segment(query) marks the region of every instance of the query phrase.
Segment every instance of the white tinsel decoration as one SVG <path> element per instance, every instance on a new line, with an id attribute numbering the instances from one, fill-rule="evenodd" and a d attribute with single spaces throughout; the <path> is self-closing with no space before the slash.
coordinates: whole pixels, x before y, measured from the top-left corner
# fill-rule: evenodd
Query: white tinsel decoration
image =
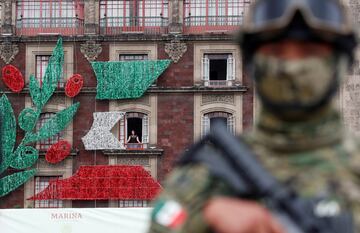
<path id="1" fill-rule="evenodd" d="M 125 149 L 124 145 L 110 132 L 111 130 L 120 119 L 124 117 L 125 112 L 93 112 L 94 121 L 92 126 L 90 130 L 82 139 L 84 145 L 86 150 L 98 150 Z"/>

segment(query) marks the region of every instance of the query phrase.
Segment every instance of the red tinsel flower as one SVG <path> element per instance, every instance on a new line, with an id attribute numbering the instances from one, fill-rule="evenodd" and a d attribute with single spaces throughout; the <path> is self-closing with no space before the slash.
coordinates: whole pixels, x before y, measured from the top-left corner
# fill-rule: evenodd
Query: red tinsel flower
<path id="1" fill-rule="evenodd" d="M 64 140 L 60 140 L 55 144 L 50 147 L 47 152 L 45 156 L 45 159 L 50 163 L 54 164 L 59 162 L 66 158 L 69 154 L 70 155 L 71 150 L 71 146 L 70 143 Z"/>
<path id="2" fill-rule="evenodd" d="M 3 81 L 8 88 L 12 91 L 16 93 L 19 93 L 24 87 L 24 79 L 22 74 L 19 69 L 12 65 L 5 65 L 2 69 L 2 77 Z"/>
<path id="3" fill-rule="evenodd" d="M 75 97 L 80 91 L 83 86 L 83 81 L 84 83 L 83 77 L 79 74 L 75 74 L 66 82 L 65 89 L 65 94 L 69 97 Z"/>

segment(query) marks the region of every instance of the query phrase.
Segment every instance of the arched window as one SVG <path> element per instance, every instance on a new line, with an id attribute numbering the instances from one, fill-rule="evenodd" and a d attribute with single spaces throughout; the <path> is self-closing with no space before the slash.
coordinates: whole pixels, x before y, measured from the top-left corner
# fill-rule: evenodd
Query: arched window
<path id="1" fill-rule="evenodd" d="M 235 127 L 234 116 L 231 114 L 226 112 L 222 112 L 218 111 L 219 112 L 211 112 L 203 115 L 202 120 L 201 138 L 202 137 L 204 137 L 210 131 L 211 127 L 214 123 L 214 122 L 219 121 L 224 123 L 224 125 L 226 125 L 228 130 L 233 134 L 235 134 Z"/>
<path id="2" fill-rule="evenodd" d="M 56 143 L 61 139 L 63 138 L 63 131 L 47 139 L 42 140 L 37 143 L 36 147 L 40 150 L 46 150 L 52 145 Z M 48 113 L 42 113 L 38 122 L 37 121 L 36 129 L 37 131 L 50 119 L 57 114 L 50 112 L 46 112 Z"/>
<path id="3" fill-rule="evenodd" d="M 119 127 L 119 138 L 120 142 L 123 142 L 126 146 L 127 144 L 127 149 L 146 149 L 148 145 L 149 141 L 149 119 L 147 115 L 147 114 L 136 112 L 130 112 L 126 113 L 124 118 L 120 120 Z M 128 139 L 131 134 L 132 131 L 135 131 L 135 133 L 138 137 L 140 143 L 127 143 Z"/>

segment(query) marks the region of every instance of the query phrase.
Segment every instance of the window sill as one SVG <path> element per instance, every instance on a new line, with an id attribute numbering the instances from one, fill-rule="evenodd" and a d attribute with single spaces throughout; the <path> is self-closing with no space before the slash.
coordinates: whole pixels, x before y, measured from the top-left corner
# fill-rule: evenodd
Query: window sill
<path id="1" fill-rule="evenodd" d="M 79 154 L 79 150 L 76 148 L 77 149 L 72 149 L 69 156 L 77 156 Z M 45 149 L 38 149 L 39 153 L 39 156 L 45 156 L 47 152 L 47 150 Z"/>

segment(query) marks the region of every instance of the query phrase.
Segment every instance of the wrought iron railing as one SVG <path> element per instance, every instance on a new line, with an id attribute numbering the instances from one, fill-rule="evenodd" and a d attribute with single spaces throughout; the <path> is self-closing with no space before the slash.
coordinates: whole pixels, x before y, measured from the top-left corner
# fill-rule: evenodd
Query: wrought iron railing
<path id="1" fill-rule="evenodd" d="M 215 87 L 225 87 L 232 86 L 233 84 L 233 80 L 204 80 L 204 86 Z"/>
<path id="2" fill-rule="evenodd" d="M 142 150 L 147 149 L 147 143 L 126 143 L 125 145 L 127 150 Z"/>
<path id="3" fill-rule="evenodd" d="M 188 16 L 184 18 L 184 33 L 191 34 L 197 34 L 206 32 L 227 31 L 232 31 L 237 30 L 242 23 L 243 21 L 244 16 L 243 15 L 240 15 L 236 16 Z"/>
<path id="4" fill-rule="evenodd" d="M 17 19 L 16 24 L 16 35 L 24 35 L 28 36 L 42 34 L 50 34 L 73 35 L 80 35 L 84 33 L 84 20 L 76 17 L 58 17 L 54 18 L 23 18 Z"/>
<path id="5" fill-rule="evenodd" d="M 134 32 L 134 33 L 138 32 L 148 34 L 167 34 L 168 18 L 161 17 L 105 17 L 100 19 L 100 30 L 101 34 L 112 35 L 123 33 L 129 33 Z"/>

